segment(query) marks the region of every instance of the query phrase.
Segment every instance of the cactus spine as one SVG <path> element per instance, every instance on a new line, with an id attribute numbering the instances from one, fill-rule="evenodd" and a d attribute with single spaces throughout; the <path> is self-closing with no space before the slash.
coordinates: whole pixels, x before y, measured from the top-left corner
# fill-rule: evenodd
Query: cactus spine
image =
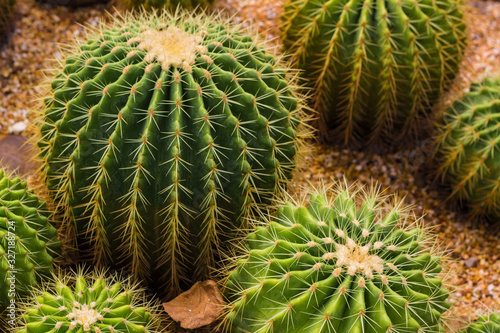
<path id="1" fill-rule="evenodd" d="M 400 202 L 391 204 L 374 188 L 366 193 L 355 187 L 349 188 L 335 186 L 327 190 L 316 190 L 311 193 L 309 207 L 305 207 L 306 201 L 284 203 L 279 208 L 277 216 L 265 227 L 258 227 L 256 231 L 248 236 L 248 253 L 238 261 L 235 269 L 229 273 L 226 285 L 231 309 L 225 321 L 226 328 L 235 332 L 340 332 L 345 333 L 366 332 L 443 332 L 443 314 L 451 305 L 446 301 L 449 294 L 444 287 L 441 259 L 428 245 L 433 245 L 433 240 L 413 222 L 409 213 Z"/>
<path id="2" fill-rule="evenodd" d="M 54 259 L 58 254 L 60 243 L 56 236 L 56 231 L 48 221 L 50 215 L 46 210 L 46 204 L 38 199 L 27 187 L 26 183 L 0 169 L 0 313 L 7 307 L 14 298 L 12 292 L 19 296 L 23 296 L 29 293 L 31 288 L 36 285 L 42 275 L 51 275 Z"/>
<path id="3" fill-rule="evenodd" d="M 180 7 L 187 9 L 195 9 L 199 7 L 206 7 L 210 5 L 214 0 L 121 0 L 123 4 L 126 8 L 133 9 L 137 9 L 143 7 L 147 10 L 154 9 L 160 9 L 165 8 L 170 10 L 174 10 Z"/>
<path id="4" fill-rule="evenodd" d="M 293 55 L 300 69 L 304 70 L 305 79 L 314 87 L 314 108 L 321 114 L 319 125 L 323 141 L 365 142 L 378 143 L 399 138 L 417 130 L 421 119 L 447 84 L 456 74 L 460 59 L 463 53 L 465 36 L 461 0 L 445 0 L 434 2 L 423 0 L 382 1 L 364 0 L 287 0 L 281 26 L 284 48 Z"/>
<path id="5" fill-rule="evenodd" d="M 82 332 L 109 333 L 122 332 L 135 333 L 158 332 L 157 307 L 152 303 L 146 303 L 143 291 L 128 281 L 119 280 L 117 276 L 106 273 L 95 273 L 90 276 L 82 271 L 57 278 L 54 282 L 48 283 L 44 288 L 34 292 L 32 297 L 24 306 L 22 313 L 21 327 L 16 332 L 23 333 L 33 333 Z"/>
<path id="6" fill-rule="evenodd" d="M 130 16 L 118 19 L 110 26 L 103 27 L 69 55 L 51 85 L 51 94 L 39 121 L 42 170 L 49 188 L 64 214 L 64 227 L 82 249 L 90 248 L 96 263 L 126 264 L 139 277 L 174 294 L 186 283 L 205 276 L 220 252 L 240 229 L 246 228 L 246 218 L 283 191 L 296 165 L 306 128 L 301 122 L 302 100 L 294 91 L 293 78 L 282 62 L 268 53 L 266 48 L 222 19 L 205 15 L 191 16 L 185 13 L 172 15 L 164 12 L 159 16 Z"/>
<path id="7" fill-rule="evenodd" d="M 486 315 L 480 317 L 474 322 L 464 331 L 461 333 L 500 333 L 500 313 L 494 311 L 493 313 Z"/>
<path id="8" fill-rule="evenodd" d="M 436 144 L 438 153 L 439 171 L 444 179 L 451 185 L 453 195 L 468 203 L 473 216 L 488 216 L 494 219 L 500 217 L 500 85 L 500 79 L 494 80 L 487 78 L 479 84 L 472 84 L 469 92 L 456 102 L 445 112 L 442 124 L 438 127 L 439 134 L 436 140 Z"/>

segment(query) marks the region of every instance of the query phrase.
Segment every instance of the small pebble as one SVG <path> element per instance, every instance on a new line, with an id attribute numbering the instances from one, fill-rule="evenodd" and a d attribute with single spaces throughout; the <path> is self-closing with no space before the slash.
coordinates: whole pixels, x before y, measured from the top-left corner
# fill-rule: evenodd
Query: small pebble
<path id="1" fill-rule="evenodd" d="M 476 267 L 479 261 L 476 257 L 472 257 L 468 259 L 467 259 L 465 263 L 468 268 Z"/>
<path id="2" fill-rule="evenodd" d="M 27 127 L 26 123 L 22 122 L 18 122 L 13 125 L 9 127 L 9 133 L 14 134 L 20 134 L 25 131 L 26 127 Z"/>

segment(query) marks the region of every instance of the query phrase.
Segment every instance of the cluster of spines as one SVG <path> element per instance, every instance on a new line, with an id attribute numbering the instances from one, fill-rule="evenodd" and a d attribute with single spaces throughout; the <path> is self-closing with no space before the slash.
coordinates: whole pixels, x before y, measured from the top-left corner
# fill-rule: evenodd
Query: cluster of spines
<path id="1" fill-rule="evenodd" d="M 249 236 L 247 254 L 238 261 L 234 270 L 229 273 L 226 284 L 226 292 L 231 302 L 223 327 L 228 331 L 271 332 L 275 331 L 298 332 L 364 332 L 432 332 L 443 331 L 443 313 L 451 306 L 446 300 L 449 294 L 445 287 L 446 274 L 442 269 L 441 258 L 435 249 L 432 240 L 420 226 L 411 223 L 412 217 L 399 203 L 386 206 L 382 197 L 374 195 L 378 191 L 371 191 L 361 207 L 356 208 L 356 193 L 343 188 L 336 190 L 334 195 L 328 198 L 322 190 L 314 193 L 307 209 L 304 201 L 285 204 L 280 207 L 278 215 L 267 227 L 258 227 L 256 232 Z M 358 257 L 354 250 L 351 258 L 370 258 L 361 262 L 362 268 L 355 259 L 349 264 L 338 248 L 349 248 L 351 243 L 360 245 L 356 250 L 367 250 L 363 257 Z"/>
<path id="2" fill-rule="evenodd" d="M 439 166 L 439 172 L 446 181 L 451 184 L 452 194 L 461 200 L 467 202 L 471 209 L 471 215 L 478 217 L 485 216 L 496 217 L 500 216 L 500 163 L 498 159 L 500 152 L 500 79 L 495 80 L 486 78 L 479 84 L 472 84 L 470 91 L 454 103 L 444 114 L 442 124 L 439 125 L 436 143 Z"/>
<path id="3" fill-rule="evenodd" d="M 91 220 L 85 231 L 96 250 L 96 262 L 104 263 L 112 256 L 106 222 L 111 204 L 105 201 L 103 192 L 112 182 L 109 172 L 128 143 L 135 148 L 129 152 L 134 160 L 133 166 L 121 167 L 120 173 L 130 169 L 130 175 L 125 176 L 130 187 L 126 194 L 118 198 L 120 208 L 115 215 L 117 219 L 125 215 L 127 222 L 119 229 L 126 237 L 118 249 L 128 253 L 133 271 L 144 277 L 150 264 L 146 247 L 146 217 L 140 207 L 150 205 L 143 188 L 155 181 L 151 156 L 157 154 L 159 144 L 166 144 L 171 154 L 166 161 L 167 167 L 160 165 L 171 178 L 170 186 L 160 189 L 159 196 L 167 198 L 166 205 L 158 214 L 165 218 L 158 229 L 169 237 L 161 244 L 162 252 L 154 265 L 168 267 L 163 277 L 171 281 L 172 290 L 178 290 L 180 281 L 188 280 L 185 253 L 190 249 L 188 228 L 179 221 L 179 216 L 204 217 L 200 232 L 203 236 L 201 254 L 195 261 L 200 277 L 215 257 L 213 245 L 235 230 L 225 230 L 228 213 L 234 215 L 235 208 L 223 203 L 240 199 L 242 210 L 237 219 L 258 211 L 257 205 L 282 192 L 296 165 L 309 131 L 302 121 L 306 120 L 302 110 L 302 97 L 295 94 L 294 79 L 281 63 L 281 59 L 273 59 L 255 39 L 243 36 L 233 39 L 239 28 L 228 28 L 221 19 L 202 15 L 189 17 L 184 13 L 173 16 L 164 13 L 159 16 L 121 18 L 91 34 L 88 42 L 73 49 L 52 83 L 52 96 L 46 100 L 47 111 L 41 115 L 39 124 L 41 135 L 37 140 L 42 152 L 42 170 L 57 202 L 65 213 L 65 228 L 76 237 L 83 230 L 77 230 L 78 216 Z M 133 30 L 142 30 L 144 26 L 166 22 L 164 28 L 188 21 L 195 27 L 209 27 L 214 34 L 206 44 L 207 52 L 196 59 L 196 64 L 185 64 L 168 72 L 158 64 L 143 61 L 147 54 L 136 48 L 141 42 L 132 38 Z M 181 154 L 194 150 L 190 146 L 199 146 L 198 159 L 203 160 L 204 176 L 201 180 L 209 190 L 202 198 L 185 184 L 188 177 L 185 173 L 196 163 L 186 161 Z M 101 157 L 91 168 L 76 170 L 77 154 L 83 152 L 81 142 L 89 142 L 86 131 L 100 125 L 112 136 L 89 140 Z M 220 107 L 227 115 L 229 107 L 242 109 L 244 105 L 262 114 L 252 120 L 250 111 L 241 118 L 214 113 Z M 144 96 L 144 91 L 153 91 L 151 101 L 159 102 L 160 111 L 150 108 L 128 107 Z M 223 193 L 222 184 L 231 184 L 231 173 L 240 171 L 244 176 L 236 186 L 245 190 L 241 193 Z M 124 109 L 116 114 L 103 106 L 111 106 L 113 98 L 123 98 L 131 96 Z M 137 133 L 139 138 L 119 141 L 126 131 L 134 132 L 135 122 L 144 123 L 144 133 Z M 190 134 L 181 119 L 192 116 L 192 126 L 201 128 L 197 135 Z M 198 200 L 202 210 L 198 216 L 181 199 Z M 123 79 L 111 84 L 112 78 L 141 74 L 145 77 L 133 83 Z M 225 137 L 240 150 L 236 155 L 220 144 Z M 98 100 L 102 98 L 99 104 L 89 107 L 89 103 L 79 103 L 80 96 Z M 168 116 L 172 120 L 166 131 L 157 124 Z M 249 140 L 269 147 L 270 151 L 247 145 Z M 217 82 L 228 82 L 227 90 L 217 90 Z M 167 86 L 171 87 L 171 101 L 163 95 Z M 213 105 L 193 109 L 190 104 L 203 105 L 204 100 Z M 193 86 L 182 94 L 180 87 L 186 84 Z M 203 89 L 192 77 L 207 83 Z M 71 204 L 89 197 L 84 205 Z M 214 65 L 214 61 L 219 61 L 226 71 Z M 286 118 L 276 116 L 288 109 Z M 93 118 L 92 114 L 99 114 L 100 122 Z M 77 123 L 86 124 L 79 131 Z M 113 58 L 124 60 L 112 63 Z M 162 142 L 152 139 L 161 136 Z M 62 122 L 70 117 L 72 121 Z M 211 136 L 217 130 L 217 137 Z"/>
<path id="4" fill-rule="evenodd" d="M 134 9 L 143 8 L 147 10 L 156 9 L 161 9 L 165 8 L 171 10 L 175 10 L 178 8 L 192 9 L 203 8 L 209 6 L 214 0 L 121 0 L 121 2 L 126 8 L 130 9 Z"/>
<path id="5" fill-rule="evenodd" d="M 62 272 L 51 281 L 44 283 L 42 287 L 32 291 L 32 297 L 25 301 L 19 311 L 22 316 L 19 320 L 19 327 L 16 332 L 25 333 L 87 332 L 100 333 L 110 333 L 127 332 L 132 333 L 157 332 L 161 330 L 157 304 L 146 300 L 144 292 L 137 284 L 130 283 L 130 279 L 121 279 L 118 275 L 105 271 L 90 272 L 84 269 L 74 272 Z"/>
<path id="6" fill-rule="evenodd" d="M 492 311 L 491 313 L 480 316 L 478 319 L 471 323 L 467 329 L 460 333 L 500 333 L 500 312 L 496 311 Z"/>
<path id="7" fill-rule="evenodd" d="M 51 214 L 47 211 L 45 202 L 40 201 L 37 196 L 27 189 L 27 183 L 0 169 L 0 296 L 0 312 L 10 304 L 12 288 L 10 288 L 11 277 L 16 279 L 15 297 L 26 295 L 35 284 L 44 276 L 50 275 L 53 269 L 53 264 L 59 253 L 60 244 L 56 234 L 56 230 L 50 223 Z"/>
<path id="8" fill-rule="evenodd" d="M 300 68 L 305 70 L 305 77 L 314 87 L 314 107 L 321 115 L 319 126 L 324 139 L 330 142 L 339 139 L 348 142 L 364 141 L 377 142 L 416 130 L 422 116 L 440 93 L 455 75 L 464 49 L 465 34 L 460 1 L 455 0 L 426 3 L 420 0 L 380 2 L 370 0 L 358 1 L 314 1 L 290 0 L 286 2 L 281 28 L 284 46 L 294 57 Z"/>

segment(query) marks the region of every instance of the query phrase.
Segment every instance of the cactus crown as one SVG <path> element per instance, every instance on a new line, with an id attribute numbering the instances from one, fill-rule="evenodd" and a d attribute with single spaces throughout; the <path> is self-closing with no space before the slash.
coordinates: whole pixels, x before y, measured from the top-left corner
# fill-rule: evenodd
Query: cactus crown
<path id="1" fill-rule="evenodd" d="M 159 304 L 146 300 L 144 291 L 137 285 L 132 283 L 130 279 L 122 279 L 116 274 L 112 274 L 106 271 L 92 271 L 81 267 L 78 271 L 66 272 L 61 272 L 50 281 L 33 291 L 30 299 L 25 302 L 20 310 L 20 326 L 17 331 L 21 333 L 68 332 L 116 333 L 121 332 L 139 333 L 160 331 Z"/>
<path id="2" fill-rule="evenodd" d="M 16 296 L 23 296 L 30 292 L 30 288 L 37 284 L 42 276 L 51 275 L 53 264 L 59 253 L 60 243 L 56 235 L 56 230 L 49 222 L 50 215 L 46 209 L 46 204 L 38 199 L 27 187 L 27 183 L 0 169 L 0 314 L 10 303 L 10 278 L 15 277 L 17 281 L 15 290 Z"/>
<path id="3" fill-rule="evenodd" d="M 438 1 L 416 0 L 390 0 L 385 2 L 369 0 L 319 0 L 315 1 L 287 0 L 282 18 L 281 30 L 285 49 L 294 56 L 305 77 L 314 87 L 314 107 L 321 115 L 319 125 L 323 139 L 330 142 L 341 140 L 350 143 L 390 141 L 417 130 L 422 119 L 439 94 L 456 74 L 464 48 L 465 30 L 461 0 L 442 0 Z"/>
<path id="4" fill-rule="evenodd" d="M 439 164 L 439 171 L 442 176 L 452 187 L 452 195 L 457 196 L 460 200 L 467 201 L 471 209 L 471 214 L 475 216 L 481 216 L 500 217 L 500 80 L 486 78 L 479 84 L 472 84 L 469 92 L 456 102 L 445 112 L 442 123 L 438 129 L 439 133 L 436 139 L 437 153 Z"/>
<path id="5" fill-rule="evenodd" d="M 295 92 L 295 76 L 281 60 L 270 54 L 268 48 L 225 20 L 213 16 L 163 12 L 122 17 L 90 34 L 87 41 L 73 48 L 50 84 L 51 89 L 39 121 L 40 137 L 35 139 L 41 150 L 42 170 L 49 188 L 64 216 L 64 228 L 81 249 L 88 244 L 97 263 L 127 263 L 134 273 L 164 290 L 179 291 L 181 285 L 206 275 L 209 267 L 215 265 L 215 258 L 224 247 L 225 240 L 234 238 L 238 230 L 246 228 L 246 218 L 283 191 L 297 164 L 308 129 L 303 123 L 302 97 Z"/>
<path id="6" fill-rule="evenodd" d="M 308 209 L 305 201 L 283 203 L 278 210 L 278 215 L 265 227 L 258 227 L 256 231 L 248 236 L 247 254 L 236 263 L 236 268 L 229 273 L 226 285 L 231 307 L 224 323 L 228 330 L 239 332 L 402 332 L 442 332 L 442 314 L 451 306 L 446 300 L 449 294 L 442 283 L 447 274 L 442 270 L 441 257 L 432 246 L 433 242 L 400 201 L 389 205 L 388 198 L 381 195 L 375 186 L 366 193 L 358 187 L 335 186 L 330 189 L 312 190 Z"/>

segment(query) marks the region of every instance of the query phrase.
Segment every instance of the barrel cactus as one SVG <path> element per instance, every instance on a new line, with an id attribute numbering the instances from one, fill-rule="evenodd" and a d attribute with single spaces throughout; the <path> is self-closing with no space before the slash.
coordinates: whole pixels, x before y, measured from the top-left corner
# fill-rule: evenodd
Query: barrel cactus
<path id="1" fill-rule="evenodd" d="M 484 315 L 480 317 L 474 322 L 464 331 L 461 333 L 500 333 L 500 312 L 494 312 L 488 315 Z"/>
<path id="2" fill-rule="evenodd" d="M 144 7 L 146 10 L 151 9 L 160 9 L 165 8 L 170 10 L 174 10 L 179 7 L 189 9 L 193 9 L 206 7 L 210 5 L 214 0 L 120 0 L 123 5 L 127 8 L 132 9 L 136 9 Z"/>
<path id="3" fill-rule="evenodd" d="M 379 144 L 417 133 L 423 119 L 441 92 L 456 74 L 464 48 L 465 34 L 461 0 L 448 0 L 433 2 L 423 0 L 381 1 L 366 0 L 362 1 L 330 0 L 287 0 L 281 26 L 284 48 L 293 55 L 306 80 L 314 87 L 313 107 L 320 113 L 319 126 L 322 140 L 330 142 L 339 141 L 356 144 L 365 143 Z"/>
<path id="4" fill-rule="evenodd" d="M 39 123 L 40 135 L 37 139 L 46 183 L 64 217 L 63 228 L 81 251 L 90 253 L 97 264 L 126 265 L 138 277 L 163 290 L 172 291 L 172 296 L 189 283 L 205 276 L 239 231 L 247 227 L 248 217 L 259 212 L 261 207 L 270 203 L 273 197 L 282 193 L 295 168 L 307 129 L 302 120 L 302 98 L 295 92 L 294 76 L 280 60 L 269 53 L 267 48 L 221 18 L 204 15 L 172 14 L 163 11 L 160 16 L 128 16 L 100 29 L 74 49 L 54 78 Z"/>
<path id="5" fill-rule="evenodd" d="M 471 210 L 471 214 L 476 217 L 489 217 L 497 220 L 500 216 L 500 81 L 487 78 L 480 83 L 472 84 L 468 93 L 454 103 L 444 114 L 443 121 L 439 126 L 436 142 L 439 170 L 442 176 L 451 186 L 453 195 L 462 201 L 467 202 Z"/>
<path id="6" fill-rule="evenodd" d="M 387 198 L 383 198 L 376 189 L 364 192 L 355 187 L 349 188 L 336 186 L 326 190 L 314 190 L 310 197 L 309 207 L 305 207 L 305 201 L 285 203 L 279 207 L 277 216 L 266 227 L 258 227 L 256 231 L 248 236 L 248 253 L 236 262 L 236 267 L 227 275 L 226 294 L 231 302 L 230 310 L 225 321 L 225 327 L 234 332 L 340 332 L 344 333 L 389 332 L 443 332 L 443 314 L 450 306 L 447 300 L 449 294 L 444 283 L 446 275 L 441 263 L 441 257 L 432 249 L 433 239 L 411 219 L 411 215 L 401 202 L 390 204 Z"/>
<path id="7" fill-rule="evenodd" d="M 24 296 L 29 293 L 31 288 L 37 284 L 42 276 L 50 275 L 53 268 L 53 263 L 58 254 L 60 243 L 56 236 L 56 230 L 48 221 L 50 215 L 46 210 L 46 204 L 29 190 L 26 183 L 0 169 L 0 314 L 8 307 L 17 296 Z"/>
<path id="8" fill-rule="evenodd" d="M 133 333 L 158 332 L 158 322 L 157 306 L 153 303 L 146 302 L 144 292 L 128 280 L 119 280 L 116 275 L 110 275 L 106 273 L 93 273 L 93 276 L 82 271 L 59 277 L 53 282 L 47 284 L 43 289 L 33 292 L 33 296 L 23 306 L 21 323 L 20 328 L 15 332 L 24 333 L 65 332 L 90 332 L 105 333 L 124 332 Z"/>
<path id="9" fill-rule="evenodd" d="M 1 44 L 7 40 L 8 36 L 9 28 L 11 24 L 12 17 L 15 0 L 0 0 L 0 44 Z"/>

